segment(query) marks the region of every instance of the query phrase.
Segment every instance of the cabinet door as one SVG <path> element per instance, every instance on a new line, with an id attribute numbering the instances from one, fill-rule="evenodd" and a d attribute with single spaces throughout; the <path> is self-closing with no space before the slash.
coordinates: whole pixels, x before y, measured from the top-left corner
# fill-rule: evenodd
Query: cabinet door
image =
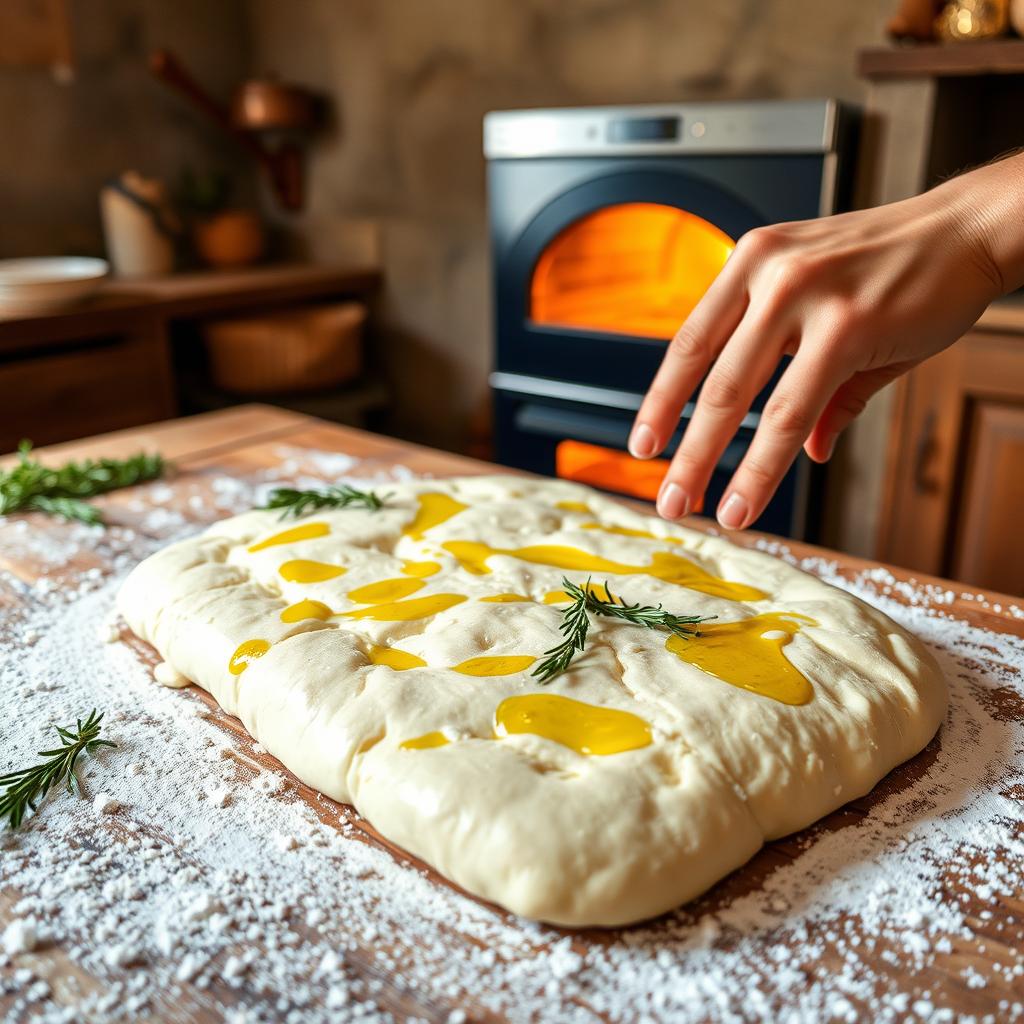
<path id="1" fill-rule="evenodd" d="M 988 586 L 1010 594 L 1024 593 L 1024 546 L 1021 517 L 1024 512 L 1024 399 L 1013 404 L 983 399 L 972 403 L 965 444 L 964 485 L 956 503 L 956 534 L 950 575 L 955 579 Z"/>
<path id="2" fill-rule="evenodd" d="M 1024 494 L 1024 336 L 975 330 L 946 352 L 918 367 L 901 382 L 889 461 L 885 505 L 882 511 L 878 546 L 880 558 L 906 567 L 1017 595 L 1024 593 L 1024 530 L 1017 528 Z"/>
<path id="3" fill-rule="evenodd" d="M 175 414 L 175 404 L 167 343 L 160 326 L 142 324 L 132 333 L 90 340 L 81 344 L 46 350 L 31 350 L 0 359 L 0 453 L 12 451 L 23 437 L 44 445 L 157 421 Z"/>

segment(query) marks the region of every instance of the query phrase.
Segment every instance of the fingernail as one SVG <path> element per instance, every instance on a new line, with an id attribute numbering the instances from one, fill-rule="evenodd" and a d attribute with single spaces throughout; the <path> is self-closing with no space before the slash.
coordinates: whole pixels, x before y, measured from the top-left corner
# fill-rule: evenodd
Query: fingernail
<path id="1" fill-rule="evenodd" d="M 636 458 L 645 459 L 651 457 L 655 452 L 656 440 L 653 430 L 646 424 L 641 423 L 634 427 L 629 438 L 628 447 L 630 454 Z"/>
<path id="2" fill-rule="evenodd" d="M 837 436 L 832 436 L 829 441 L 827 450 L 824 461 L 829 461 L 833 454 L 836 446 Z"/>
<path id="3" fill-rule="evenodd" d="M 670 482 L 662 485 L 657 502 L 657 511 L 664 518 L 672 520 L 678 519 L 686 515 L 689 508 L 689 498 L 679 485 Z"/>
<path id="4" fill-rule="evenodd" d="M 749 505 L 745 498 L 736 492 L 732 492 L 728 495 L 719 508 L 717 515 L 718 521 L 723 528 L 733 530 L 744 528 L 749 512 Z"/>

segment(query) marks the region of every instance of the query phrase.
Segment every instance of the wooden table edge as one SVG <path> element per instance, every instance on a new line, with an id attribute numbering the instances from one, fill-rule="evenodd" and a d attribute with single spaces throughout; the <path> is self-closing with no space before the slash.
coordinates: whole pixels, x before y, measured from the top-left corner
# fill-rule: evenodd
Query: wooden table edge
<path id="1" fill-rule="evenodd" d="M 411 455 L 440 463 L 442 475 L 487 473 L 533 475 L 459 454 L 441 451 L 418 443 L 345 426 L 270 405 L 254 402 L 226 409 L 129 428 L 37 449 L 35 455 L 49 463 L 66 459 L 103 456 L 120 457 L 142 450 L 159 450 L 187 471 L 189 464 L 209 459 L 254 445 L 283 440 L 311 450 L 315 445 L 302 443 L 304 432 L 331 433 L 340 441 L 353 440 L 371 444 L 386 454 L 393 448 L 396 462 L 408 460 Z M 954 594 L 954 602 L 946 608 L 953 617 L 978 625 L 977 618 L 985 619 L 982 627 L 1024 638 L 1024 598 L 1010 595 L 771 534 L 751 530 L 725 536 L 742 547 L 772 546 L 789 552 L 798 559 L 813 558 L 838 565 L 847 577 L 883 569 L 900 582 Z M 703 531 L 723 533 L 713 520 L 697 516 L 687 518 L 686 526 Z M 650 515 L 654 510 L 651 504 L 620 498 L 622 504 Z M 11 463 L 17 456 L 7 455 L 0 458 L 0 468 Z M 1006 627 L 995 630 L 995 621 Z"/>

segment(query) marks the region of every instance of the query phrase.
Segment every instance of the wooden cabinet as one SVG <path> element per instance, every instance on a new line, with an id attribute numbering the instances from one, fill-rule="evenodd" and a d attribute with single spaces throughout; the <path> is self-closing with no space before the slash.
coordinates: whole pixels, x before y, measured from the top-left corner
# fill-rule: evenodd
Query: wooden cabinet
<path id="1" fill-rule="evenodd" d="M 160 420 L 178 412 L 178 383 L 173 350 L 197 349 L 195 326 L 213 318 L 278 310 L 294 306 L 372 294 L 380 275 L 371 268 L 343 268 L 296 264 L 258 267 L 235 271 L 210 271 L 133 281 L 111 280 L 95 298 L 78 306 L 28 316 L 0 315 L 0 453 L 12 450 L 23 437 L 43 445 Z M 380 398 L 362 393 L 329 402 L 330 396 L 313 396 L 311 411 L 330 416 Z M 237 398 L 218 396 L 218 400 L 237 403 Z"/>
<path id="2" fill-rule="evenodd" d="M 1017 296 L 994 304 L 965 339 L 937 358 L 928 361 L 874 401 L 849 433 L 850 485 L 837 487 L 835 543 L 846 550 L 1015 595 L 1024 594 L 1024 531 L 1013 528 L 1024 507 L 1024 303 Z M 943 45 L 894 46 L 861 51 L 858 69 L 870 82 L 859 171 L 858 202 L 864 206 L 884 205 L 917 194 L 965 168 L 983 163 L 1020 146 L 1020 111 L 1024 102 L 1024 39 Z M 890 440 L 888 461 L 877 454 L 887 436 Z"/>
<path id="3" fill-rule="evenodd" d="M 16 348 L 0 357 L 0 452 L 10 451 L 24 438 L 40 446 L 93 432 L 106 432 L 165 418 L 176 412 L 167 340 L 160 324 L 153 317 L 134 317 L 111 332 L 58 343 L 36 344 L 21 350 Z"/>
<path id="4" fill-rule="evenodd" d="M 914 370 L 899 385 L 878 547 L 881 558 L 907 567 L 1016 595 L 1024 594 L 1024 533 L 1020 520 L 1024 515 L 1024 334 L 975 329 L 953 347 Z"/>

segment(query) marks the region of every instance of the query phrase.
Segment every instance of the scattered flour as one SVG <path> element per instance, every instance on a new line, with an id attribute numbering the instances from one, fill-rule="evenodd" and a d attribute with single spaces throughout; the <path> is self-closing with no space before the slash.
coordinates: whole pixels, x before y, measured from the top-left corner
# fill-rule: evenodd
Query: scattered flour
<path id="1" fill-rule="evenodd" d="M 36 921 L 32 918 L 15 918 L 3 931 L 1 944 L 4 952 L 10 956 L 31 951 L 36 948 L 37 938 L 37 928 Z"/>
<path id="2" fill-rule="evenodd" d="M 106 792 L 102 792 L 95 797 L 93 801 L 93 810 L 98 815 L 111 814 L 116 812 L 120 807 L 120 803 L 117 798 Z"/>
<path id="3" fill-rule="evenodd" d="M 899 785 L 884 783 L 840 823 L 802 832 L 796 859 L 766 852 L 697 902 L 654 923 L 623 930 L 573 934 L 511 917 L 462 896 L 367 841 L 348 813 L 324 799 L 314 807 L 298 800 L 293 782 L 247 758 L 199 697 L 153 685 L 152 668 L 126 643 L 108 642 L 114 594 L 124 573 L 161 544 L 248 505 L 285 476 L 293 483 L 363 468 L 344 456 L 291 449 L 276 471 L 250 481 L 210 474 L 159 485 L 178 490 L 179 501 L 158 488 L 134 511 L 138 523 L 101 532 L 68 524 L 39 534 L 23 519 L 0 522 L 0 551 L 46 568 L 45 587 L 0 574 L 0 771 L 29 762 L 54 739 L 49 724 L 65 725 L 96 707 L 105 711 L 103 736 L 119 744 L 81 762 L 84 801 L 60 793 L 16 833 L 0 832 L 0 882 L 14 900 L 0 955 L 0 1005 L 10 1021 L 67 1022 L 206 1017 L 228 1021 L 304 1023 L 406 1020 L 410 998 L 452 1024 L 497 1016 L 516 1022 L 689 1021 L 998 1021 L 1024 1019 L 1024 918 L 993 917 L 991 909 L 1022 896 L 1024 841 L 1019 824 L 1024 793 L 1024 643 L 956 622 L 946 610 L 955 595 L 902 583 L 880 569 L 849 581 L 820 559 L 803 566 L 874 604 L 918 634 L 937 654 L 949 680 L 952 704 L 940 737 Z M 41 980 L 25 959 L 56 945 L 69 965 Z M 960 954 L 979 939 L 999 952 L 988 961 Z M 951 1012 L 967 998 L 978 1010 L 968 1019 Z"/>

